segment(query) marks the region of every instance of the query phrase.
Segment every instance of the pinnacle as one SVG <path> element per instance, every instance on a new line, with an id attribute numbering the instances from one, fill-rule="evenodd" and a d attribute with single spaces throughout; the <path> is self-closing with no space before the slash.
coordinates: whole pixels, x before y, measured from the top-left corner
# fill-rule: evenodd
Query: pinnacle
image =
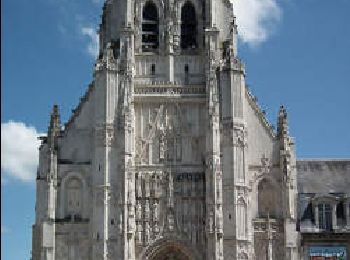
<path id="1" fill-rule="evenodd" d="M 285 108 L 282 104 L 279 109 L 278 122 L 277 135 L 280 137 L 287 135 L 288 135 L 289 130 L 288 129 L 287 113 Z"/>

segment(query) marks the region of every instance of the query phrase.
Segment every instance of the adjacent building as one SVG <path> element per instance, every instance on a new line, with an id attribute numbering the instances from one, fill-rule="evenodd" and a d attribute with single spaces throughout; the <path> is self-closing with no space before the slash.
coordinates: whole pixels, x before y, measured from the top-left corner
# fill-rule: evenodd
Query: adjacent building
<path id="1" fill-rule="evenodd" d="M 308 259 L 313 256 L 311 259 L 350 259 L 350 207 L 350 160 L 298 160 L 297 162 L 299 207 L 298 216 L 301 238 L 302 259 Z M 317 256 L 329 257 L 327 258 L 317 258 Z"/>

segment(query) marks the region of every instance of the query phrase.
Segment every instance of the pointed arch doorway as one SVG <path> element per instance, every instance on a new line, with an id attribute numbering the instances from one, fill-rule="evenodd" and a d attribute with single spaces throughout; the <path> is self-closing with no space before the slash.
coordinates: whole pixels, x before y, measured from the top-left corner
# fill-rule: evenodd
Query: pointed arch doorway
<path id="1" fill-rule="evenodd" d="M 149 258 L 151 260 L 192 260 L 192 258 L 186 254 L 186 253 L 176 246 L 170 245 L 162 247 Z"/>
<path id="2" fill-rule="evenodd" d="M 182 241 L 166 239 L 160 239 L 148 247 L 144 251 L 141 255 L 140 260 L 197 260 L 202 259 L 196 248 L 188 247 L 188 243 Z"/>

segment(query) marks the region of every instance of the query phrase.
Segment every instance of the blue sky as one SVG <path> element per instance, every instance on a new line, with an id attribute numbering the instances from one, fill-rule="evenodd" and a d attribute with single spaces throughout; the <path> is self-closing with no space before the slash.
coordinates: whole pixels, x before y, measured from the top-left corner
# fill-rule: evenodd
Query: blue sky
<path id="1" fill-rule="evenodd" d="M 5 260 L 29 259 L 31 247 L 31 226 L 34 222 L 35 190 L 34 176 L 37 161 L 36 148 L 38 143 L 35 139 L 38 134 L 46 132 L 51 108 L 54 103 L 59 104 L 62 116 L 62 122 L 66 122 L 91 80 L 96 46 L 96 30 L 101 12 L 102 0 L 1 0 L 1 34 L 2 38 L 1 55 L 1 127 L 2 131 L 1 140 L 1 258 Z M 350 52 L 350 0 L 329 1 L 325 0 L 235 0 L 240 35 L 239 54 L 246 64 L 247 83 L 272 123 L 276 122 L 278 107 L 282 104 L 286 105 L 289 115 L 291 135 L 296 138 L 297 152 L 298 158 L 350 158 Z"/>

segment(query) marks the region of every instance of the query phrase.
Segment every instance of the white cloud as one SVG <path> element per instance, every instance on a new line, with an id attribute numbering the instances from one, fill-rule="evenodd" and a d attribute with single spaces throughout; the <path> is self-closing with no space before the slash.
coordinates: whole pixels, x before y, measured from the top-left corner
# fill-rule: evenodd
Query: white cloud
<path id="1" fill-rule="evenodd" d="M 2 183 L 6 183 L 10 179 L 16 179 L 27 182 L 33 181 L 35 179 L 39 157 L 38 148 L 40 144 L 40 140 L 37 139 L 40 135 L 34 127 L 28 126 L 21 122 L 16 122 L 10 121 L 5 123 L 1 123 L 1 177 Z"/>
<path id="2" fill-rule="evenodd" d="M 274 32 L 275 27 L 281 19 L 282 13 L 281 9 L 277 3 L 277 0 L 232 0 L 233 2 L 234 12 L 237 18 L 239 37 L 243 43 L 247 43 L 248 45 L 255 46 L 267 40 L 270 35 Z"/>
<path id="3" fill-rule="evenodd" d="M 88 37 L 89 39 L 87 50 L 88 54 L 95 58 L 97 57 L 99 49 L 99 38 L 97 33 L 96 30 L 91 27 L 82 27 L 81 30 L 82 35 Z"/>

